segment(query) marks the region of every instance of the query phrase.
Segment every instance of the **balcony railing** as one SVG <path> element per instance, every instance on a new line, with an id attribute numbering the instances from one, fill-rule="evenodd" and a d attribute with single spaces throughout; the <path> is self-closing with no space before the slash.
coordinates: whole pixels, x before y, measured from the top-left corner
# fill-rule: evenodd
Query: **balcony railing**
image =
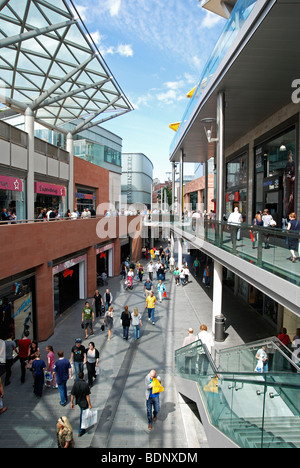
<path id="1" fill-rule="evenodd" d="M 300 285 L 300 257 L 298 253 L 299 249 L 299 233 L 288 231 L 284 229 L 255 227 L 246 224 L 236 225 L 225 222 L 220 222 L 213 220 L 204 220 L 204 218 L 185 218 L 181 221 L 177 216 L 171 215 L 167 214 L 153 215 L 151 221 L 144 221 L 144 225 L 162 228 L 164 237 L 168 236 L 171 229 L 175 230 L 178 235 L 184 237 L 191 242 L 195 241 L 195 245 L 199 245 L 199 241 L 205 241 L 246 261 L 278 276 L 296 285 Z M 293 241 L 297 244 L 296 253 L 296 261 L 292 262 L 289 246 Z"/>

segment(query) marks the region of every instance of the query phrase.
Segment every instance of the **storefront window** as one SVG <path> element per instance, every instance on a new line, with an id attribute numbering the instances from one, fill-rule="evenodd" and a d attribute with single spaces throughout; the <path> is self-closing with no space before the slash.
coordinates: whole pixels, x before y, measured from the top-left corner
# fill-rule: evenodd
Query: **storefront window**
<path id="1" fill-rule="evenodd" d="M 0 175 L 0 211 L 2 216 L 3 210 L 6 210 L 7 215 L 12 219 L 17 220 L 22 220 L 26 219 L 26 203 L 25 196 L 26 192 L 25 187 L 25 180 L 17 177 L 4 176 Z M 1 220 L 5 220 L 5 217 L 1 217 Z"/>
<path id="2" fill-rule="evenodd" d="M 35 217 L 38 218 L 43 216 L 43 212 L 47 212 L 49 208 L 56 212 L 58 217 L 64 217 L 67 209 L 66 206 L 66 189 L 64 186 L 51 184 L 42 182 L 35 182 Z"/>
<path id="3" fill-rule="evenodd" d="M 29 331 L 31 340 L 35 337 L 35 316 L 34 312 L 35 292 L 35 286 L 34 275 L 26 278 L 21 278 L 0 287 L 0 315 L 3 319 L 0 323 L 0 338 L 6 340 L 11 331 L 16 339 L 23 338 L 25 330 Z"/>
<path id="4" fill-rule="evenodd" d="M 88 208 L 93 216 L 95 216 L 96 212 L 96 194 L 95 190 L 88 189 L 77 187 L 76 186 L 75 196 L 77 208 L 78 212 L 81 213 L 83 212 L 85 208 Z"/>
<path id="5" fill-rule="evenodd" d="M 295 197 L 296 177 L 296 130 L 295 127 L 278 135 L 255 149 L 256 161 L 256 211 L 268 208 L 278 225 L 284 227 L 289 216 L 289 214 L 296 211 Z"/>
<path id="6" fill-rule="evenodd" d="M 247 212 L 247 153 L 244 153 L 226 164 L 226 213 L 228 217 L 231 212 L 233 212 L 235 207 L 238 207 L 240 212 L 245 219 Z"/>

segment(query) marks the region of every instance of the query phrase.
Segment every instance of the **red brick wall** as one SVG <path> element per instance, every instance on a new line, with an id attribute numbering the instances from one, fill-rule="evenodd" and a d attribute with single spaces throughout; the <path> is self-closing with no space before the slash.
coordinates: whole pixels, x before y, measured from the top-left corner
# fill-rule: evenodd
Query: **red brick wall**
<path id="1" fill-rule="evenodd" d="M 74 157 L 74 194 L 75 192 L 75 184 L 81 185 L 85 187 L 90 187 L 96 189 L 96 207 L 101 203 L 109 203 L 109 170 L 100 167 L 94 164 L 88 162 L 78 157 Z"/>
<path id="2" fill-rule="evenodd" d="M 91 296 L 96 288 L 96 252 L 95 245 L 108 241 L 114 242 L 114 275 L 120 275 L 120 261 L 119 218 L 114 218 L 116 225 L 116 236 L 112 239 L 108 237 L 99 238 L 96 231 L 97 223 L 101 222 L 101 218 L 29 223 L 28 224 L 6 225 L 0 226 L 0 241 L 7 255 L 3 255 L 0 264 L 0 280 L 23 272 L 32 268 L 36 268 L 36 287 L 38 340 L 43 341 L 54 333 L 52 267 L 48 266 L 48 262 L 70 255 L 76 257 L 79 251 L 87 251 L 87 274 L 88 296 Z M 137 238 L 132 244 L 136 259 L 141 257 L 141 239 Z M 132 222 L 134 217 L 125 217 L 124 224 Z M 132 233 L 137 223 L 132 223 L 131 229 Z"/>

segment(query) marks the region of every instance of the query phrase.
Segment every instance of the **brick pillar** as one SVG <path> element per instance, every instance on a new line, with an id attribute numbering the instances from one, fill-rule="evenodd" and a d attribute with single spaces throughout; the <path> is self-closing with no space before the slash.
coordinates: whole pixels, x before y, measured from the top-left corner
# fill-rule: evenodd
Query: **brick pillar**
<path id="1" fill-rule="evenodd" d="M 46 262 L 36 268 L 36 296 L 37 318 L 37 337 L 38 341 L 44 341 L 50 337 L 54 332 L 54 313 L 53 292 L 53 288 L 52 267 L 49 267 Z"/>
<path id="2" fill-rule="evenodd" d="M 97 288 L 97 267 L 96 254 L 96 250 L 94 246 L 92 246 L 88 248 L 87 253 L 87 287 L 88 297 L 93 297 Z"/>

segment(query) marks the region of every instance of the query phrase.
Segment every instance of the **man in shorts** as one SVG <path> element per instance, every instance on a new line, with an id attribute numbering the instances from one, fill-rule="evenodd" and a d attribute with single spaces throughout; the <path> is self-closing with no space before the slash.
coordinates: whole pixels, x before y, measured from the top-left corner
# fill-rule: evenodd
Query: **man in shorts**
<path id="1" fill-rule="evenodd" d="M 85 304 L 85 306 L 82 313 L 82 323 L 84 323 L 85 335 L 85 339 L 89 338 L 88 337 L 88 327 L 90 327 L 90 331 L 92 336 L 93 334 L 93 323 L 95 320 L 94 312 L 92 307 L 90 307 L 88 300 Z"/>

